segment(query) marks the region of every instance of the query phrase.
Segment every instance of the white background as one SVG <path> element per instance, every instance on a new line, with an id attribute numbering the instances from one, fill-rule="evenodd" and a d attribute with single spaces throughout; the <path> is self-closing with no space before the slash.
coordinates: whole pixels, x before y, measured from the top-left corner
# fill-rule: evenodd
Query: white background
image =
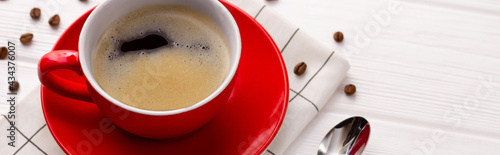
<path id="1" fill-rule="evenodd" d="M 368 119 L 372 128 L 369 142 L 364 155 L 383 154 L 454 154 L 497 154 L 500 150 L 500 1 L 492 0 L 418 0 L 279 0 L 267 2 L 267 6 L 283 15 L 317 40 L 345 55 L 352 65 L 344 83 L 354 83 L 359 91 L 353 96 L 346 96 L 341 86 L 328 103 L 292 145 L 286 154 L 316 154 L 319 143 L 326 132 L 337 123 L 348 117 L 358 115 Z M 90 0 L 86 2 L 75 0 L 1 0 L 0 5 L 0 46 L 7 46 L 7 41 L 13 41 L 17 44 L 18 58 L 18 76 L 21 84 L 20 97 L 39 85 L 36 68 L 39 58 L 50 50 L 60 35 L 75 19 L 102 0 Z M 7 93 L 6 78 L 6 61 L 0 59 L 0 94 Z M 389 11 L 389 4 L 399 2 L 401 11 L 390 14 L 390 19 L 385 15 L 381 23 L 377 18 L 381 12 Z M 27 31 L 35 34 L 34 42 L 28 45 L 20 45 L 19 36 Z M 61 16 L 61 25 L 55 29 L 46 24 L 50 16 L 57 13 Z M 29 18 L 29 10 L 35 6 L 43 9 L 41 20 L 36 21 Z M 332 36 L 335 31 L 344 31 L 345 39 L 343 43 L 334 43 Z M 364 41 L 358 38 L 366 34 Z M 4 97 L 0 95 L 0 101 L 5 101 Z"/>

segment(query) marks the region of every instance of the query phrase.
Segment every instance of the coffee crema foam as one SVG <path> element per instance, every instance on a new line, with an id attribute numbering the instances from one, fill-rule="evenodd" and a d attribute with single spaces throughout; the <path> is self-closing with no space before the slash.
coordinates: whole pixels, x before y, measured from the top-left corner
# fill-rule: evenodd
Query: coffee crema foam
<path id="1" fill-rule="evenodd" d="M 174 110 L 191 106 L 204 99 L 214 92 L 221 84 L 229 71 L 230 55 L 227 41 L 216 24 L 210 17 L 203 13 L 187 7 L 178 5 L 155 5 L 138 9 L 123 16 L 109 26 L 102 35 L 95 50 L 93 61 L 93 75 L 103 90 L 111 96 L 121 102 L 140 109 L 158 111 Z M 125 52 L 121 51 L 121 46 L 125 43 L 147 37 L 149 35 L 162 36 L 168 44 L 154 49 L 145 49 Z"/>

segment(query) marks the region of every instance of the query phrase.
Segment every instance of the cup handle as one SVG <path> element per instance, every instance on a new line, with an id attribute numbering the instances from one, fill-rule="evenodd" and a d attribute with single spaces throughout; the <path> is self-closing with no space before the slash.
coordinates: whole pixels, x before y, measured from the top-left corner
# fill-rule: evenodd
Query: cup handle
<path id="1" fill-rule="evenodd" d="M 39 79 L 43 86 L 56 93 L 67 97 L 80 100 L 89 102 L 93 102 L 85 83 L 79 83 L 60 78 L 51 73 L 51 71 L 59 69 L 67 69 L 71 70 L 80 76 L 84 75 L 83 74 L 79 58 L 79 55 L 77 51 L 69 50 L 55 50 L 57 51 L 52 51 L 46 54 L 40 59 L 38 67 L 38 73 Z"/>

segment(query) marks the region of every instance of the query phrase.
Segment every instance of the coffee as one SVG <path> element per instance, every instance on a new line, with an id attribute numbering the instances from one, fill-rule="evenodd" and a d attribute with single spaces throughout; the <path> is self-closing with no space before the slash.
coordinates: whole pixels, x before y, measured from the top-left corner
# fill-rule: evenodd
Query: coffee
<path id="1" fill-rule="evenodd" d="M 229 71 L 230 57 L 228 43 L 221 31 L 212 19 L 203 13 L 188 7 L 177 5 L 156 5 L 140 8 L 121 17 L 107 28 L 100 38 L 94 52 L 93 61 L 93 74 L 102 89 L 111 96 L 121 102 L 140 109 L 158 111 L 173 110 L 188 107 L 204 99 L 214 92 L 222 83 Z"/>

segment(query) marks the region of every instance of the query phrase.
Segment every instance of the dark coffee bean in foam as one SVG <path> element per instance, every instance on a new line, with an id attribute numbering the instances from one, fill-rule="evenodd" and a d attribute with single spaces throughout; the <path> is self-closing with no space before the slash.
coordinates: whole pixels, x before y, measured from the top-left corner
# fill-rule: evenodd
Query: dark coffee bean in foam
<path id="1" fill-rule="evenodd" d="M 207 97 L 217 89 L 228 74 L 230 59 L 229 47 L 226 39 L 217 25 L 210 17 L 203 13 L 185 6 L 173 5 L 155 5 L 138 9 L 121 17 L 107 28 L 99 40 L 93 58 L 93 74 L 96 80 L 104 91 L 117 100 L 128 105 L 141 109 L 159 111 L 171 110 L 183 108 L 193 105 Z"/>

